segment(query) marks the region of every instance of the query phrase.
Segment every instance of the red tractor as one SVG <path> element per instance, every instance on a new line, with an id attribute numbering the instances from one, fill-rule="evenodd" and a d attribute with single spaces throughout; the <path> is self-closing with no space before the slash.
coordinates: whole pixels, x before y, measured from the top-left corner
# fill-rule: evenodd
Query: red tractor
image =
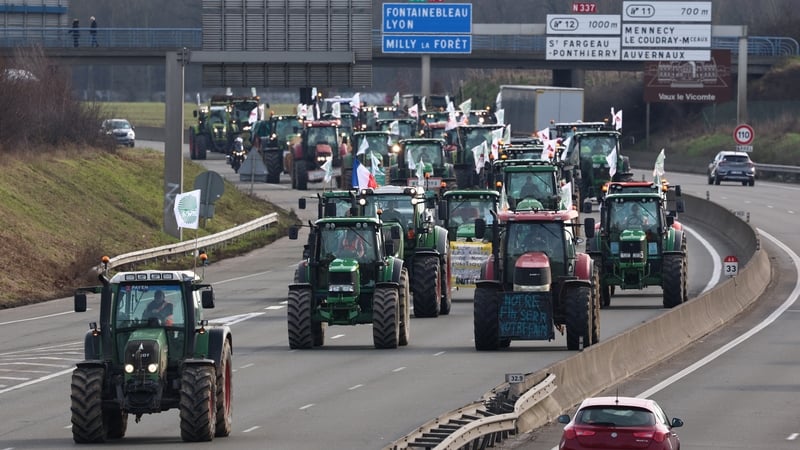
<path id="1" fill-rule="evenodd" d="M 578 212 L 574 210 L 553 211 L 519 210 L 513 211 L 500 211 L 489 229 L 483 219 L 476 220 L 476 236 L 480 239 L 485 237 L 492 241 L 492 255 L 482 266 L 480 278 L 477 282 L 474 297 L 474 337 L 476 350 L 493 350 L 510 346 L 510 340 L 553 340 L 556 329 L 563 334 L 566 327 L 566 341 L 568 350 L 580 350 L 582 341 L 584 348 L 599 341 L 599 306 L 598 276 L 591 258 L 588 254 L 576 252 Z"/>
<path id="2" fill-rule="evenodd" d="M 339 132 L 339 120 L 319 120 L 315 121 L 305 121 L 299 137 L 289 144 L 290 151 L 286 156 L 285 166 L 291 176 L 292 188 L 300 190 L 308 190 L 308 181 L 319 182 L 324 179 L 325 173 L 323 166 L 328 160 L 332 160 L 332 171 L 337 180 L 341 177 L 341 158 L 347 154 L 348 148 Z"/>

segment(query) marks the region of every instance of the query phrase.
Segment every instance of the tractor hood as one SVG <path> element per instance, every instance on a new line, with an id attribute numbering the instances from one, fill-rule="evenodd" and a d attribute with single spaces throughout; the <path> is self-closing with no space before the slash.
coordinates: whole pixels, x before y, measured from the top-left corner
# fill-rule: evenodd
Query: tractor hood
<path id="1" fill-rule="evenodd" d="M 551 279 L 551 273 L 549 259 L 546 254 L 539 252 L 530 252 L 522 255 L 516 260 L 514 270 L 514 291 L 526 291 L 541 292 L 550 291 Z"/>

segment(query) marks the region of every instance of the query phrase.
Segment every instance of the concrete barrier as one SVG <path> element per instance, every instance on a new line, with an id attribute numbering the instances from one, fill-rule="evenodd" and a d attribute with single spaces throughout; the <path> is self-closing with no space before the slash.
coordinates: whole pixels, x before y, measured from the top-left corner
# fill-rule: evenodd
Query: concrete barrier
<path id="1" fill-rule="evenodd" d="M 521 415 L 518 422 L 518 432 L 528 432 L 549 422 L 587 397 L 596 395 L 604 389 L 646 369 L 678 352 L 692 342 L 713 331 L 738 315 L 763 293 L 770 281 L 771 269 L 767 253 L 760 248 L 755 230 L 732 213 L 717 205 L 695 197 L 684 195 L 687 206 L 685 215 L 695 221 L 722 229 L 731 237 L 741 255 L 750 255 L 735 279 L 726 280 L 711 290 L 657 317 L 542 370 L 526 376 L 532 383 L 550 373 L 555 375 L 558 387 L 553 394 Z"/>

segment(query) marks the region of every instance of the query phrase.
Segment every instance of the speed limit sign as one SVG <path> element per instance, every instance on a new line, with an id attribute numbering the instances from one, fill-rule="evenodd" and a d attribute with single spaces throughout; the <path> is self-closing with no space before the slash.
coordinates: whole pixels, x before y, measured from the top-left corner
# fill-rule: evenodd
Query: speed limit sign
<path id="1" fill-rule="evenodd" d="M 745 124 L 739 124 L 735 129 L 733 135 L 736 144 L 741 145 L 749 145 L 753 142 L 754 136 L 754 132 L 753 128 L 749 125 Z"/>
<path id="2" fill-rule="evenodd" d="M 733 255 L 729 255 L 724 258 L 724 274 L 730 277 L 734 277 L 738 275 L 738 258 Z"/>

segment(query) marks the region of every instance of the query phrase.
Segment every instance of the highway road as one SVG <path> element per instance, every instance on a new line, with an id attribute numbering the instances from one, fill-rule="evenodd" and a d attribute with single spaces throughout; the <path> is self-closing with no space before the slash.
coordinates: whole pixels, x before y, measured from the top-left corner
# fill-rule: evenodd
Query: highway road
<path id="1" fill-rule="evenodd" d="M 800 236 L 797 197 L 800 193 L 800 186 L 759 182 L 753 188 L 731 183 L 714 186 L 707 185 L 705 176 L 667 174 L 670 181 L 681 185 L 684 192 L 710 199 L 734 211 L 741 211 L 761 235 L 760 241 L 769 254 L 773 267 L 773 282 L 753 307 L 733 322 L 701 340 L 684 352 L 658 366 L 607 390 L 604 394 L 653 397 L 664 407 L 668 415 L 683 419 L 686 426 L 676 429 L 684 448 L 717 450 L 752 449 L 800 449 L 800 428 L 796 412 L 800 410 L 800 398 L 797 394 L 800 354 L 798 323 L 800 310 L 796 302 L 800 291 Z M 503 449 L 540 450 L 556 449 L 561 435 L 562 425 L 553 423 L 503 443 Z"/>
<path id="2" fill-rule="evenodd" d="M 475 352 L 472 336 L 471 290 L 457 291 L 451 315 L 432 319 L 412 319 L 410 346 L 390 351 L 373 349 L 370 326 L 328 328 L 325 347 L 307 351 L 291 351 L 287 343 L 285 298 L 304 239 L 296 241 L 283 240 L 239 258 L 216 262 L 205 268 L 205 279 L 215 285 L 218 307 L 206 314 L 213 322 L 230 324 L 234 337 L 234 429 L 231 437 L 215 440 L 215 447 L 230 449 L 317 449 L 321 448 L 380 449 L 435 416 L 473 401 L 504 380 L 505 373 L 536 371 L 572 354 L 566 350 L 563 336 L 552 342 L 513 342 L 509 350 L 498 352 Z M 82 339 L 89 322 L 97 320 L 97 298 L 90 300 L 90 311 L 82 314 L 72 313 L 72 299 L 63 299 L 4 311 L 0 320 L 0 405 L 0 449 L 59 449 L 72 445 L 69 406 L 69 383 L 72 366 L 82 358 Z M 728 248 L 723 234 L 692 223 L 688 213 L 684 219 L 690 230 L 690 292 L 691 296 L 711 287 L 719 275 L 720 254 Z M 601 313 L 601 339 L 605 339 L 662 313 L 660 288 L 646 290 L 645 295 L 616 295 L 611 307 Z M 180 444 L 177 410 L 144 417 L 138 425 L 130 419 L 125 446 Z M 288 189 L 288 181 L 278 185 L 241 182 L 219 154 L 211 154 L 203 164 L 249 191 L 287 209 L 296 209 L 299 192 Z M 298 212 L 302 219 L 312 220 L 315 208 Z M 749 192 L 764 192 L 771 187 L 759 185 Z M 117 442 L 92 448 L 113 448 Z"/>

